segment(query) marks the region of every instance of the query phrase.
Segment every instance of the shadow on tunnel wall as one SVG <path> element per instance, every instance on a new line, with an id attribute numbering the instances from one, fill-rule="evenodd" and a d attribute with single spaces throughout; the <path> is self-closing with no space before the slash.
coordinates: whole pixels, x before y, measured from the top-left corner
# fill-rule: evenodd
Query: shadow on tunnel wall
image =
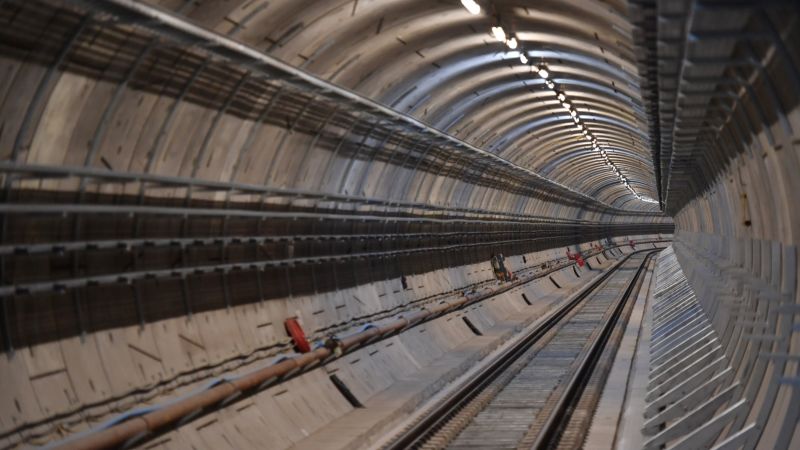
<path id="1" fill-rule="evenodd" d="M 339 290 L 373 282 L 488 261 L 492 253 L 515 255 L 618 236 L 673 232 L 672 224 L 606 224 L 496 220 L 478 223 L 467 221 L 434 222 L 428 214 L 416 221 L 363 220 L 359 214 L 327 209 L 265 205 L 265 209 L 297 213 L 337 213 L 336 219 L 265 219 L 234 217 L 166 217 L 141 215 L 61 214 L 27 214 L 6 216 L 5 247 L 16 249 L 3 257 L 2 285 L 17 287 L 13 295 L 4 298 L 2 328 L 6 348 L 18 348 L 92 332 L 151 322 L 270 299 L 306 296 Z M 15 192 L 13 197 L 29 204 L 70 200 L 75 194 L 60 192 Z M 97 196 L 93 199 L 120 204 L 137 204 L 135 196 Z M 183 205 L 183 199 L 157 199 L 160 206 Z M 210 208 L 223 206 L 212 202 L 199 202 L 194 206 Z M 59 284 L 58 280 L 80 280 L 78 284 Z M 110 276 L 115 279 L 99 283 L 92 280 Z M 31 252 L 31 245 L 38 245 L 46 250 Z"/>

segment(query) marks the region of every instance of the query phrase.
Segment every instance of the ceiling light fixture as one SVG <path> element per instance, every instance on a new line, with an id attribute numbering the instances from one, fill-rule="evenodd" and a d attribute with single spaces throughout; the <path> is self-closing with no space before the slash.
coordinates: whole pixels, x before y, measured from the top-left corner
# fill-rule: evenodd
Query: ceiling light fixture
<path id="1" fill-rule="evenodd" d="M 518 43 L 515 37 L 512 37 L 506 41 L 506 45 L 512 50 L 517 48 L 518 44 Z"/>
<path id="2" fill-rule="evenodd" d="M 548 79 L 549 75 L 549 72 L 547 71 L 545 66 L 540 66 L 537 73 L 541 78 Z"/>
<path id="3" fill-rule="evenodd" d="M 555 89 L 555 85 L 553 81 L 547 80 L 546 83 L 547 87 L 551 89 Z"/>
<path id="4" fill-rule="evenodd" d="M 495 39 L 501 42 L 505 42 L 506 40 L 506 36 L 505 32 L 501 26 L 496 26 L 491 28 L 492 35 L 496 38 Z"/>
<path id="5" fill-rule="evenodd" d="M 557 96 L 558 99 L 563 102 L 566 101 L 566 95 L 565 97 L 564 93 L 558 93 Z"/>
<path id="6" fill-rule="evenodd" d="M 526 64 L 528 63 L 528 59 L 524 53 L 520 53 L 520 60 L 522 64 Z"/>
<path id="7" fill-rule="evenodd" d="M 481 10 L 480 6 L 473 0 L 461 0 L 461 3 L 470 14 L 475 15 L 479 14 Z"/>

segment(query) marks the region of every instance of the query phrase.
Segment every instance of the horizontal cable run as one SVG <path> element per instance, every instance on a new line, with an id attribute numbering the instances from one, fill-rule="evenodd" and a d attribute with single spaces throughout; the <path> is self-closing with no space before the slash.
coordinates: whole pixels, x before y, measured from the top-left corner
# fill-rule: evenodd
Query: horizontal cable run
<path id="1" fill-rule="evenodd" d="M 0 297 L 12 295 L 21 295 L 48 292 L 60 293 L 70 289 L 107 284 L 128 284 L 137 280 L 164 278 L 183 278 L 187 276 L 211 273 L 227 273 L 233 271 L 255 270 L 260 271 L 271 268 L 282 268 L 344 261 L 381 259 L 405 255 L 434 252 L 443 252 L 485 246 L 496 246 L 504 244 L 543 241 L 552 240 L 560 236 L 551 234 L 551 236 L 522 239 L 510 239 L 476 243 L 460 244 L 378 252 L 371 252 L 279 259 L 205 265 L 190 267 L 135 271 L 128 272 L 14 285 L 0 286 Z M 573 236 L 572 232 L 564 236 Z"/>
<path id="2" fill-rule="evenodd" d="M 300 189 L 280 188 L 251 184 L 211 181 L 193 178 L 168 176 L 128 172 L 117 172 L 94 168 L 18 164 L 7 162 L 0 162 L 0 173 L 5 173 L 9 181 L 23 181 L 29 179 L 90 179 L 99 184 L 126 186 L 132 184 L 138 184 L 149 189 L 158 188 L 173 188 L 193 189 L 195 193 L 202 192 L 223 192 L 232 195 L 261 195 L 261 207 L 269 197 L 299 200 L 314 200 L 320 202 L 338 202 L 354 205 L 377 205 L 397 209 L 405 209 L 412 213 L 416 210 L 453 213 L 462 213 L 465 217 L 469 215 L 478 216 L 503 217 L 515 219 L 545 221 L 551 223 L 564 223 L 589 222 L 579 219 L 563 219 L 524 214 L 516 214 L 484 209 L 444 207 L 420 202 L 408 202 L 358 196 L 323 193 Z M 37 212 L 47 213 L 60 207 L 42 207 L 36 204 L 16 204 L 7 204 L 2 212 L 14 213 Z M 637 211 L 626 211 L 625 215 L 642 216 L 652 216 L 652 213 Z M 207 213 L 206 215 L 227 215 L 228 208 L 219 208 L 220 213 Z M 156 213 L 167 214 L 167 209 L 152 210 Z M 62 209 L 61 212 L 82 212 L 77 210 Z M 273 217 L 289 217 L 292 213 Z M 99 209 L 95 212 L 111 212 Z M 232 203 L 229 196 L 227 204 Z M 132 205 L 125 208 L 135 208 Z"/>

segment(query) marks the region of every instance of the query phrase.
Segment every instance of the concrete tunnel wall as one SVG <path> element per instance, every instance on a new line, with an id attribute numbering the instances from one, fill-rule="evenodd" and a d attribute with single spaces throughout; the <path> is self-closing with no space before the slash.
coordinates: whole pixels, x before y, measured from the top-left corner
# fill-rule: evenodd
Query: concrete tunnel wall
<path id="1" fill-rule="evenodd" d="M 77 288 L 52 286 L 47 293 L 20 288 L 4 304 L 6 350 L 0 363 L 0 376 L 12 387 L 0 393 L 0 421 L 3 446 L 43 443 L 69 436 L 117 415 L 188 392 L 222 375 L 246 369 L 292 350 L 282 322 L 297 315 L 314 338 L 348 329 L 401 312 L 422 301 L 485 285 L 491 277 L 487 260 L 491 252 L 503 251 L 513 269 L 564 263 L 564 246 L 591 252 L 591 244 L 619 245 L 670 236 L 671 220 L 652 209 L 620 209 L 627 201 L 613 185 L 602 196 L 604 203 L 508 177 L 487 162 L 433 151 L 423 163 L 407 164 L 410 156 L 427 152 L 418 142 L 373 129 L 369 122 L 323 122 L 336 109 L 302 105 L 310 99 L 296 96 L 281 104 L 277 90 L 263 84 L 244 67 L 197 49 L 138 60 L 137 55 L 149 55 L 148 41 L 139 36 L 103 35 L 85 24 L 74 10 L 36 9 L 46 4 L 5 3 L 2 58 L 0 159 L 10 167 L 23 167 L 34 175 L 6 179 L 8 204 L 122 205 L 309 212 L 340 214 L 349 222 L 277 221 L 253 228 L 248 221 L 127 218 L 123 210 L 109 216 L 87 213 L 64 217 L 21 213 L 4 217 L 4 244 L 17 248 L 38 244 L 144 239 L 143 248 L 160 239 L 187 239 L 253 233 L 281 234 L 414 232 L 391 224 L 359 225 L 348 215 L 393 214 L 423 218 L 463 218 L 460 227 L 419 225 L 419 232 L 511 233 L 511 242 L 454 253 L 431 251 L 401 264 L 388 259 L 279 270 L 258 272 L 267 298 L 258 296 L 254 280 L 246 271 L 212 271 L 183 278 L 118 282 Z M 417 374 L 451 350 L 466 345 L 449 370 L 419 382 L 418 401 L 519 327 L 520 311 L 532 321 L 556 298 L 585 282 L 571 265 L 526 288 L 533 307 L 528 309 L 518 293 L 486 308 L 452 313 L 426 326 L 433 338 L 397 337 L 395 350 L 384 350 L 381 342 L 340 363 L 341 377 L 363 402 L 410 374 Z M 282 430 L 276 441 L 284 448 L 354 409 L 332 387 L 326 372 L 319 368 L 265 392 L 261 421 Z M 19 286 L 116 271 L 125 273 L 170 266 L 174 251 L 132 258 L 126 246 L 111 249 L 53 250 L 39 257 L 13 251 L 4 257 L 4 275 Z M 301 189 L 314 193 L 348 195 L 397 202 L 392 206 L 296 199 L 193 189 L 189 198 L 185 187 L 105 182 L 87 175 L 44 176 L 41 168 L 112 171 L 191 180 Z M 203 254 L 190 256 L 188 265 L 213 262 L 218 248 L 209 242 Z M 478 340 L 463 322 L 449 323 L 464 313 L 489 334 Z M 269 252 L 283 259 L 302 251 L 299 241 L 290 252 L 284 243 Z M 332 251 L 347 253 L 373 249 L 361 244 Z M 319 293 L 313 279 L 334 278 Z M 252 257 L 223 253 L 222 259 L 249 261 Z M 604 268 L 608 263 L 602 254 L 590 263 Z M 294 409 L 310 401 L 323 402 L 307 410 Z M 403 290 L 397 272 L 404 273 L 409 289 Z M 273 405 L 271 399 L 285 389 L 289 392 Z M 328 254 L 318 244 L 309 255 Z M 551 228 L 535 228 L 539 217 Z M 183 310 L 188 290 L 192 309 Z M 187 443 L 182 431 L 173 443 Z M 321 113 L 322 121 L 303 121 Z"/>
<path id="2" fill-rule="evenodd" d="M 229 73 L 195 55 L 158 61 L 175 72 L 151 84 L 136 82 L 138 73 L 150 70 L 125 56 L 106 66 L 82 65 L 78 58 L 53 70 L 53 65 L 80 23 L 67 17 L 42 34 L 53 37 L 43 49 L 23 40 L 15 51 L 2 53 L 0 160 L 17 164 L 87 167 L 225 182 L 238 182 L 437 205 L 447 212 L 460 208 L 488 213 L 580 220 L 604 224 L 641 224 L 641 228 L 608 228 L 619 243 L 656 237 L 645 226 L 672 221 L 651 209 L 632 211 L 617 183 L 601 183 L 593 163 L 575 148 L 567 163 L 554 150 L 570 146 L 560 138 L 519 138 L 513 145 L 489 130 L 503 127 L 507 136 L 519 136 L 524 115 L 546 116 L 549 111 L 510 108 L 512 93 L 496 102 L 465 100 L 474 94 L 480 99 L 495 84 L 511 83 L 498 73 L 438 72 L 459 53 L 475 51 L 486 43 L 468 38 L 469 18 L 449 5 L 438 5 L 439 29 L 426 13 L 430 2 L 394 2 L 388 11 L 376 2 L 291 2 L 154 2 L 197 23 L 242 41 L 316 75 L 412 115 L 466 141 L 532 167 L 545 176 L 593 195 L 606 204 L 564 198 L 550 192 L 525 192 L 493 173 L 484 178 L 465 177 L 488 167 L 438 155 L 426 170 L 418 170 L 380 152 L 410 155 L 415 147 L 386 135 L 373 136 L 365 129 L 352 140 L 344 139 L 348 127 L 334 126 L 323 139 L 297 125 L 306 112 L 302 107 L 281 114 L 282 123 L 258 121 L 275 92 L 252 96 L 246 68 L 229 65 Z M 797 362 L 759 361 L 758 352 L 798 354 L 800 345 L 793 317 L 776 314 L 757 299 L 776 297 L 797 305 L 797 245 L 800 223 L 797 207 L 800 111 L 784 106 L 796 103 L 797 91 L 785 94 L 778 103 L 758 86 L 755 93 L 741 94 L 742 104 L 716 137 L 701 142 L 708 156 L 691 155 L 698 168 L 685 179 L 677 168 L 665 205 L 675 221 L 675 253 L 719 334 L 727 337 L 729 355 L 745 354 L 737 368 L 750 407 L 740 423 L 757 421 L 759 445 L 766 449 L 790 439 L 767 427 L 783 427 L 797 419 L 795 390 L 789 383 L 777 384 L 776 376 L 797 377 Z M 487 263 L 454 259 L 440 268 L 409 276 L 410 292 L 401 290 L 399 277 L 323 293 L 287 296 L 227 309 L 220 304 L 187 318 L 168 318 L 140 327 L 132 325 L 32 345 L 0 358 L 0 376 L 19 388 L 0 397 L 1 444 L 60 437 L 53 425 L 69 423 L 68 435 L 114 413 L 199 386 L 206 380 L 290 347 L 280 323 L 299 312 L 308 330 L 335 330 L 423 298 L 488 280 Z M 267 391 L 254 404 L 169 434 L 174 445 L 209 442 L 221 435 L 240 440 L 230 446 L 252 445 L 247 433 L 230 430 L 235 420 L 250 426 L 249 436 L 272 439 L 285 449 L 354 410 L 333 389 L 325 373 L 318 369 Z M 407 375 L 471 341 L 475 352 L 488 351 L 488 345 L 450 317 L 442 317 L 425 327 L 434 336 L 423 342 L 405 335 L 392 338 L 393 347 L 366 347 L 334 365 L 358 398 L 367 401 L 389 386 L 389 378 Z M 11 194 L 18 200 L 69 202 L 79 189 L 90 203 L 140 194 L 140 185 L 82 184 L 82 178 L 15 180 Z M 481 329 L 497 325 L 525 308 L 520 299 L 507 294 L 487 311 L 465 311 Z M 38 221 L 20 223 L 8 230 L 18 244 L 72 235 L 58 224 Z M 755 300 L 746 306 L 771 326 L 741 330 L 723 298 L 733 292 Z M 627 171 L 644 180 L 654 176 L 646 147 L 637 144 L 620 156 Z M 562 258 L 563 248 L 553 249 L 519 250 L 509 261 L 513 268 Z M 182 203 L 186 189 L 147 189 L 147 201 Z M 220 207 L 231 199 L 223 192 L 193 192 L 193 204 Z M 311 201 L 267 200 L 271 208 L 307 208 Z M 770 337 L 775 330 L 785 341 L 751 344 L 742 334 Z M 331 209 L 360 212 L 379 211 L 380 207 L 330 204 Z M 556 275 L 565 287 L 579 284 L 569 268 Z M 545 284 L 530 289 L 530 296 L 545 299 L 554 288 Z M 222 282 L 212 275 L 208 283 L 210 295 L 220 295 Z M 455 44 L 426 48 L 425 43 L 456 36 Z M 234 201 L 243 206 L 263 201 L 256 196 L 239 196 Z M 616 23 L 593 6 L 579 6 L 594 16 Z M 569 244 L 596 242 L 594 237 L 571 236 Z M 316 21 L 293 21 L 298 7 Z M 296 410 L 313 397 L 326 406 Z M 103 53 L 109 48 L 84 44 L 80 51 Z M 116 41 L 146 52 L 146 43 Z M 265 424 L 279 423 L 280 433 L 261 429 Z M 58 316 L 38 317 L 39 322 L 58 323 Z M 635 123 L 639 118 L 623 113 L 618 119 Z M 757 109 L 769 111 L 759 124 Z M 272 408 L 284 414 L 260 415 Z M 335 151 L 340 141 L 349 153 Z M 628 56 L 613 55 L 624 65 Z M 451 376 L 466 366 L 454 365 Z M 161 295 L 155 285 L 147 293 Z M 604 109 L 603 98 L 594 107 Z"/>
<path id="3" fill-rule="evenodd" d="M 220 83 L 218 68 L 204 68 L 202 58 L 168 60 L 157 63 L 184 71 L 184 78 L 165 79 L 147 92 L 137 88 L 137 74 L 149 68 L 137 66 L 136 53 L 119 59 L 106 71 L 94 69 L 94 78 L 68 72 L 47 83 L 49 94 L 34 105 L 34 123 L 19 140 L 15 131 L 26 117 L 9 117 L 2 147 L 19 152 L 13 159 L 20 162 L 111 167 L 122 170 L 301 188 L 457 206 L 479 207 L 552 217 L 608 218 L 580 205 L 570 208 L 555 198 L 533 204 L 516 195 L 487 188 L 475 188 L 452 175 L 421 173 L 375 158 L 367 151 L 354 163 L 347 157 L 315 149 L 322 143 L 306 133 L 287 133 L 292 116 L 279 126 L 258 124 L 255 120 L 243 120 L 240 102 L 248 102 L 248 73 L 243 69 L 210 90 L 207 83 Z M 388 12 L 377 2 L 361 2 L 359 14 L 345 27 L 333 28 L 341 34 L 319 43 L 319 30 L 331 27 L 325 22 L 350 19 L 345 1 L 335 5 L 310 2 L 303 15 L 323 17 L 312 26 L 304 26 L 265 50 L 270 54 L 377 101 L 396 107 L 397 91 L 422 90 L 415 80 L 425 77 L 428 108 L 398 108 L 480 147 L 493 149 L 479 114 L 501 113 L 504 105 L 459 104 L 459 97 L 478 92 L 489 82 L 475 77 L 452 78 L 444 66 L 442 79 L 432 75 L 436 68 L 408 48 L 415 43 L 395 40 L 395 35 L 422 40 L 435 38 L 443 53 L 435 57 L 444 65 L 456 50 L 446 44 L 452 36 L 449 28 L 417 34 L 417 28 L 431 27 L 430 15 L 419 15 L 431 6 L 425 2 L 394 2 Z M 263 50 L 264 30 L 282 31 L 287 25 L 283 17 L 299 10 L 296 2 L 271 3 L 269 8 L 245 2 L 204 2 L 197 5 L 163 1 L 161 6 L 178 11 L 193 21 Z M 515 151 L 518 156 L 535 155 L 542 161 L 527 161 L 543 175 L 578 187 L 580 191 L 591 192 L 597 186 L 583 187 L 597 180 L 589 174 L 598 161 L 585 160 L 582 166 L 558 165 L 559 147 L 572 147 L 567 141 L 531 143 L 529 137 L 520 141 L 522 153 L 508 142 L 500 153 Z M 17 94 L 5 104 L 6 111 L 25 110 L 48 71 L 37 64 L 20 66 L 14 59 L 9 62 L 7 91 Z M 381 19 L 383 33 L 365 38 L 352 30 L 390 15 L 395 10 L 415 20 L 393 22 Z M 429 117 L 427 110 L 458 111 L 467 123 L 456 129 Z M 615 184 L 601 184 L 603 191 L 596 197 L 616 207 L 623 200 Z M 424 62 L 404 63 L 402 58 L 393 59 L 391 65 L 375 69 L 387 51 L 410 55 Z M 348 48 L 349 60 L 326 49 L 331 41 Z M 470 33 L 460 11 L 451 25 Z M 71 23 L 59 29 L 67 40 L 77 24 Z M 249 25 L 226 29 L 243 14 Z M 360 146 L 387 144 L 369 136 Z M 265 95 L 252 107 L 266 107 L 271 96 Z M 462 87 L 460 91 L 435 92 L 454 84 Z M 304 53 L 314 53 L 313 62 L 302 63 Z M 268 148 L 253 148 L 254 143 L 275 142 Z M 553 129 L 551 136 L 565 136 L 562 130 Z M 648 164 L 642 160 L 636 167 L 647 171 Z M 69 150 L 52 153 L 53 145 Z M 333 129 L 334 137 L 348 130 Z M 211 102 L 216 107 L 204 107 L 200 102 Z M 396 183 L 381 183 L 382 179 L 393 179 Z M 35 53 L 19 55 L 30 59 Z M 502 134 L 492 133 L 497 142 Z M 179 93 L 182 101 L 173 103 Z M 527 151 L 538 146 L 539 152 Z M 268 172 L 253 169 L 266 167 Z"/>
<path id="4" fill-rule="evenodd" d="M 42 443 L 67 436 L 135 409 L 161 403 L 203 388 L 219 376 L 231 377 L 267 365 L 278 355 L 292 354 L 292 342 L 281 326 L 284 318 L 299 317 L 311 340 L 331 334 L 346 335 L 366 324 L 404 315 L 425 304 L 435 304 L 467 289 L 480 291 L 494 286 L 490 265 L 481 263 L 407 277 L 407 290 L 398 278 L 324 294 L 276 299 L 194 314 L 189 318 L 177 318 L 103 331 L 19 349 L 13 358 L 3 358 L 2 374 L 14 390 L 4 390 L 0 399 L 6 445 Z M 570 264 L 546 277 L 512 290 L 495 299 L 458 310 L 362 348 L 342 358 L 241 400 L 234 411 L 213 413 L 207 419 L 182 428 L 157 441 L 167 448 L 195 445 L 230 445 L 234 448 L 270 441 L 270 448 L 287 448 L 302 441 L 312 449 L 316 446 L 303 440 L 318 430 L 326 431 L 315 439 L 327 440 L 336 435 L 336 420 L 355 410 L 330 383 L 329 375 L 336 374 L 362 403 L 375 402 L 368 411 L 372 419 L 377 419 L 360 439 L 367 440 L 371 433 L 410 410 L 525 324 L 536 319 L 553 304 L 613 263 L 612 259 L 631 251 L 627 237 L 619 240 L 619 246 L 589 259 L 590 266 L 580 269 Z M 508 266 L 516 270 L 564 262 L 562 249 L 555 249 L 507 259 Z M 459 319 L 466 316 L 486 335 L 478 337 Z M 646 242 L 658 236 L 630 236 L 642 247 L 651 248 Z M 579 247 L 588 254 L 592 249 L 589 244 Z"/>
<path id="5" fill-rule="evenodd" d="M 800 445 L 797 423 L 800 413 L 796 383 L 798 372 L 796 356 L 800 350 L 796 306 L 800 301 L 798 293 L 800 217 L 798 201 L 800 190 L 800 149 L 799 143 L 800 115 L 797 70 L 798 32 L 796 27 L 787 27 L 778 14 L 748 10 L 724 11 L 712 8 L 703 11 L 685 31 L 699 36 L 712 29 L 720 33 L 720 22 L 728 33 L 746 29 L 774 30 L 768 44 L 752 41 L 740 48 L 697 41 L 691 49 L 691 58 L 702 59 L 748 57 L 755 67 L 751 69 L 697 64 L 681 76 L 744 77 L 731 88 L 736 94 L 718 126 L 702 127 L 695 137 L 700 145 L 676 134 L 670 182 L 667 186 L 668 210 L 676 222 L 674 252 L 712 325 L 735 374 L 731 382 L 741 384 L 728 404 L 730 421 L 715 443 L 750 448 L 794 448 Z M 684 109 L 670 110 L 692 130 L 691 117 L 697 100 L 688 93 L 692 86 L 679 83 L 660 92 L 669 99 L 684 94 Z M 667 78 L 676 75 L 675 66 L 664 64 L 660 76 Z M 670 33 L 683 22 L 675 22 L 664 26 Z M 698 336 L 691 343 L 700 346 L 704 340 Z M 667 54 L 675 49 L 666 46 L 660 50 Z M 796 18 L 796 12 L 788 14 L 785 19 Z M 709 113 L 708 122 L 714 122 L 713 113 Z M 734 405 L 744 399 L 744 404 L 734 409 Z M 695 93 L 695 98 L 709 94 Z"/>
<path id="6" fill-rule="evenodd" d="M 800 227 L 797 204 L 800 164 L 796 133 L 785 134 L 776 126 L 776 140 L 771 142 L 762 134 L 743 144 L 739 153 L 700 197 L 694 199 L 676 214 L 675 251 L 679 261 L 722 341 L 726 355 L 734 361 L 732 367 L 741 386 L 733 401 L 743 399 L 747 401 L 726 435 L 733 439 L 735 430 L 742 430 L 743 442 L 756 448 L 795 448 L 800 440 L 796 427 L 798 418 L 797 389 L 791 383 L 797 376 L 797 362 L 789 356 L 800 353 L 800 337 L 797 332 L 796 317 L 789 308 L 800 303 L 798 292 L 798 234 Z M 797 108 L 787 118 L 795 130 L 800 124 Z"/>

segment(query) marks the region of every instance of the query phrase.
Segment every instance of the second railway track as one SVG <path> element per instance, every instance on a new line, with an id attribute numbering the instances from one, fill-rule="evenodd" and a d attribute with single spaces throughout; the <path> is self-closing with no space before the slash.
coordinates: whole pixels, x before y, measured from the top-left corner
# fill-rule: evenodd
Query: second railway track
<path id="1" fill-rule="evenodd" d="M 551 314 L 539 325 L 408 427 L 388 445 L 386 449 L 515 449 L 580 448 L 605 378 L 604 374 L 616 350 L 616 338 L 627 321 L 627 316 L 644 279 L 644 273 L 655 251 L 633 253 Z"/>

